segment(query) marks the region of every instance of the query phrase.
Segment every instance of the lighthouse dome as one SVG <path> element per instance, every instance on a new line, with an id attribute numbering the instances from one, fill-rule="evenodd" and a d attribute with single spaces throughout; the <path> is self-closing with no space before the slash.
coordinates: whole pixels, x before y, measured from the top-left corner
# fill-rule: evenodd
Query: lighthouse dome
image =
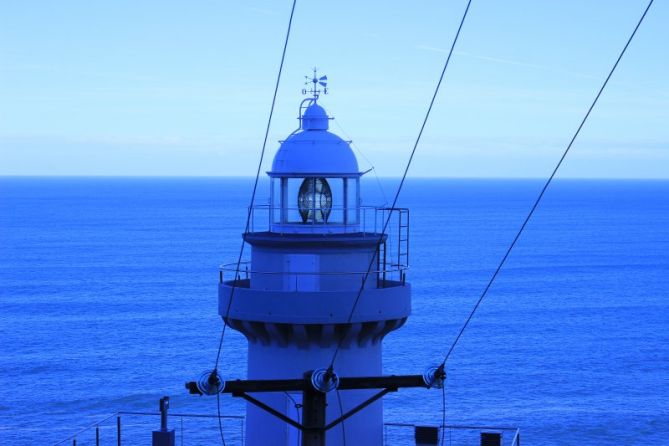
<path id="1" fill-rule="evenodd" d="M 314 102 L 306 109 L 302 117 L 302 129 L 307 130 L 327 130 L 329 127 L 329 118 L 324 108 Z"/>
<path id="2" fill-rule="evenodd" d="M 324 109 L 314 102 L 305 111 L 302 116 L 302 131 L 293 134 L 283 141 L 273 160 L 270 176 L 290 176 L 309 175 L 356 176 L 360 174 L 357 161 L 349 143 L 333 133 L 327 131 L 329 119 Z"/>

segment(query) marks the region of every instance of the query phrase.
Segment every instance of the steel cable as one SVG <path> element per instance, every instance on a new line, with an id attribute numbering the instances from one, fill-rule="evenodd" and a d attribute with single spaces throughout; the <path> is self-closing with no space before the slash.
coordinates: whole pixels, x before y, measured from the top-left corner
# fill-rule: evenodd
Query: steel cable
<path id="1" fill-rule="evenodd" d="M 394 209 L 397 204 L 401 191 L 407 176 L 419 143 L 428 120 L 447 69 L 456 44 L 471 5 L 472 0 L 469 0 L 463 14 L 440 76 L 418 134 L 415 141 L 409 158 L 406 164 L 401 180 L 394 197 L 392 205 L 389 209 Z M 355 300 L 347 320 L 347 324 L 351 323 L 356 308 L 358 304 L 371 271 L 376 260 L 376 251 L 370 262 Z M 338 342 L 328 369 L 330 374 L 332 373 L 336 359 L 340 350 L 345 337 L 341 336 Z M 382 242 L 391 219 L 392 212 L 389 212 L 383 226 L 382 231 L 376 244 L 377 251 Z"/>
<path id="2" fill-rule="evenodd" d="M 293 0 L 292 6 L 281 59 L 269 115 L 265 133 L 260 157 L 255 177 L 250 203 L 247 214 L 244 233 L 245 235 L 249 232 L 251 217 L 259 180 L 259 178 L 266 149 L 266 145 L 273 115 L 275 104 L 283 67 L 295 9 L 296 4 L 296 0 Z M 230 294 L 230 298 L 226 310 L 225 317 L 223 320 L 224 324 L 221 335 L 214 369 L 216 370 L 218 366 L 227 324 L 226 319 L 228 318 L 233 300 L 236 287 L 236 281 L 233 281 Z M 244 250 L 245 242 L 243 238 L 240 249 L 236 268 L 239 272 Z"/>
<path id="3" fill-rule="evenodd" d="M 349 135 L 343 128 L 337 119 L 333 119 L 333 121 L 348 140 L 349 140 L 350 144 L 357 152 L 371 167 L 372 173 L 373 171 L 380 192 L 383 198 L 383 205 L 386 206 L 388 202 L 385 191 L 383 187 L 375 167 L 373 163 L 369 159 L 362 151 L 353 140 Z"/>
<path id="4" fill-rule="evenodd" d="M 281 59 L 276 79 L 274 91 L 262 146 L 260 157 L 257 168 L 251 197 L 246 218 L 244 234 L 246 235 L 249 231 L 251 218 L 259 181 L 260 174 L 265 154 L 268 137 L 271 124 L 282 73 L 295 10 L 297 0 L 293 0 L 282 52 Z M 223 321 L 223 326 L 218 346 L 215 365 L 211 375 L 215 377 L 217 373 L 227 325 L 227 320 L 229 316 L 237 283 L 233 280 L 228 303 Z M 238 257 L 236 270 L 239 271 L 245 247 L 245 241 L 243 237 L 241 244 Z M 217 403 L 219 415 L 219 429 L 223 445 L 225 446 L 225 442 L 220 417 L 220 399 L 217 391 Z"/>
<path id="5" fill-rule="evenodd" d="M 609 81 L 644 19 L 654 0 L 650 0 L 647 6 L 633 31 L 627 41 L 589 108 L 558 162 L 544 185 L 530 210 L 498 265 L 475 304 L 469 315 L 452 344 L 440 366 L 442 370 L 472 318 L 490 289 L 509 256 L 534 213 L 543 197 L 548 187 L 552 181 L 567 155 Z"/>

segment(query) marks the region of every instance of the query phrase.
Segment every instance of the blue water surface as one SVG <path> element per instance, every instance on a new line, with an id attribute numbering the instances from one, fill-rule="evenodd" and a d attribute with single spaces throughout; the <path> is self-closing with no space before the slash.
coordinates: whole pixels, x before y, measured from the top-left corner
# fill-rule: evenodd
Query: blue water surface
<path id="1" fill-rule="evenodd" d="M 216 414 L 216 399 L 188 396 L 182 384 L 213 367 L 222 323 L 217 314 L 218 264 L 236 261 L 252 184 L 252 179 L 190 178 L 0 178 L 0 445 L 52 444 L 117 411 L 156 412 L 159 397 L 170 395 L 174 412 Z M 447 364 L 446 415 L 448 423 L 520 426 L 524 445 L 625 445 L 669 444 L 669 181 L 555 181 Z M 413 284 L 413 313 L 406 325 L 385 340 L 384 368 L 387 373 L 422 373 L 425 368 L 440 362 L 528 211 L 543 183 L 531 180 L 434 180 L 409 180 L 399 203 L 411 208 L 411 268 L 408 278 Z M 385 398 L 386 422 L 440 424 L 443 395 L 437 390 L 402 390 Z M 245 339 L 231 330 L 226 335 L 220 369 L 224 377 L 245 377 Z M 183 444 L 216 444 L 220 442 L 215 419 L 172 418 L 183 427 Z M 159 425 L 156 417 L 123 416 L 124 444 L 150 444 L 150 431 Z M 383 194 L 375 181 L 367 182 L 364 191 L 364 204 L 383 204 Z M 221 398 L 221 413 L 242 416 L 245 405 L 227 396 Z M 116 444 L 116 419 L 101 423 L 101 444 Z M 240 439 L 240 420 L 226 420 L 223 427 L 231 444 Z M 386 197 L 392 196 L 397 180 L 381 181 Z M 93 429 L 78 436 L 78 444 L 93 444 Z M 258 202 L 266 202 L 265 182 Z"/>

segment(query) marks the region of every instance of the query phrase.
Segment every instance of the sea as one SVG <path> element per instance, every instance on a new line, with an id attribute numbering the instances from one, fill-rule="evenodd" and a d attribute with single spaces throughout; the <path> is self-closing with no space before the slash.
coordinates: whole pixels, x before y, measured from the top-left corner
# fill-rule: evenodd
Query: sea
<path id="1" fill-rule="evenodd" d="M 101 445 L 116 445 L 119 419 L 123 445 L 150 445 L 151 431 L 159 428 L 158 406 L 160 397 L 168 396 L 178 445 L 222 445 L 217 419 L 190 415 L 216 415 L 219 403 L 226 445 L 242 444 L 244 404 L 226 394 L 219 399 L 189 395 L 183 385 L 214 367 L 222 326 L 216 307 L 219 265 L 237 260 L 253 178 L 1 177 L 0 182 L 0 445 L 75 444 L 94 445 L 97 425 Z M 518 428 L 524 445 L 669 445 L 669 180 L 555 180 L 447 362 L 446 389 L 403 389 L 384 398 L 388 444 L 412 444 L 412 425 L 457 425 Z M 384 343 L 384 372 L 388 374 L 420 374 L 443 359 L 541 189 L 542 180 L 451 179 L 407 179 L 398 204 L 410 209 L 410 268 L 406 277 L 413 287 L 413 310 L 405 326 L 387 337 Z M 226 331 L 219 368 L 224 380 L 246 377 L 246 341 L 238 332 Z M 389 205 L 399 180 L 370 178 L 362 184 L 364 205 Z M 464 445 L 456 429 L 446 429 L 443 443 Z M 267 182 L 260 182 L 257 203 L 267 203 Z M 505 445 L 510 443 L 514 431 L 504 431 Z"/>

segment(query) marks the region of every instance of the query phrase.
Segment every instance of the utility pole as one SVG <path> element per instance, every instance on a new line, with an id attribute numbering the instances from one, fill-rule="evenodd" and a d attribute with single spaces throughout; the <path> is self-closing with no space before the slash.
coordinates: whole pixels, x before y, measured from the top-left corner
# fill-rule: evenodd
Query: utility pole
<path id="1" fill-rule="evenodd" d="M 436 368 L 432 368 L 422 375 L 400 375 L 338 378 L 331 370 L 319 370 L 306 372 L 302 379 L 237 380 L 222 382 L 217 375 L 204 376 L 197 382 L 187 382 L 186 387 L 190 393 L 200 395 L 230 394 L 235 397 L 240 397 L 301 431 L 302 446 L 326 446 L 326 432 L 384 396 L 401 388 L 442 388 L 445 378 L 443 366 Z M 288 392 L 291 391 L 301 391 L 303 396 L 302 419 L 301 423 L 255 398 L 249 393 L 276 392 Z M 378 389 L 377 393 L 328 423 L 326 419 L 327 395 L 333 391 L 360 390 Z"/>

